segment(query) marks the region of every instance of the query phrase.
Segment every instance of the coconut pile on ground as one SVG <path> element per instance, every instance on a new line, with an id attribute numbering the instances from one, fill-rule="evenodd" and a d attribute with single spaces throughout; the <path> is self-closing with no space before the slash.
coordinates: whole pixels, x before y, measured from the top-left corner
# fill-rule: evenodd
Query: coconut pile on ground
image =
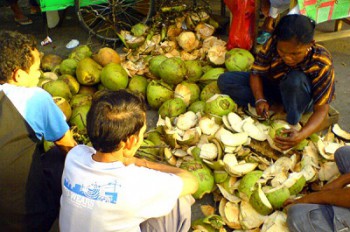
<path id="1" fill-rule="evenodd" d="M 311 190 L 311 185 L 325 183 L 336 178 L 339 174 L 334 161 L 334 151 L 350 139 L 350 135 L 335 124 L 325 135 L 313 135 L 301 142 L 298 146 L 285 152 L 280 151 L 273 143 L 273 137 L 289 125 L 284 120 L 273 120 L 269 123 L 261 122 L 245 113 L 229 96 L 221 94 L 216 83 L 218 76 L 226 71 L 248 71 L 255 59 L 250 52 L 239 48 L 226 51 L 225 42 L 214 36 L 214 30 L 207 31 L 208 18 L 202 17 L 197 18 L 197 24 L 192 30 L 184 29 L 182 25 L 190 19 L 176 18 L 174 25 L 168 25 L 162 34 L 156 34 L 145 25 L 138 24 L 129 32 L 122 32 L 120 36 L 126 44 L 123 54 L 118 54 L 114 49 L 105 47 L 93 52 L 88 45 L 80 45 L 65 58 L 52 54 L 45 54 L 42 59 L 42 75 L 39 85 L 53 96 L 56 103 L 64 113 L 78 143 L 90 144 L 86 132 L 86 115 L 90 107 L 93 94 L 98 90 L 106 88 L 112 90 L 127 89 L 144 96 L 150 109 L 158 111 L 159 119 L 155 128 L 150 128 L 137 155 L 153 161 L 166 163 L 189 170 L 197 177 L 200 184 L 194 197 L 199 200 L 206 194 L 212 194 L 219 207 L 209 206 L 203 207 L 204 218 L 193 222 L 193 229 L 197 231 L 225 231 L 225 227 L 236 230 L 263 231 L 287 231 L 285 222 L 286 218 L 282 205 L 285 199 L 298 196 Z M 202 30 L 198 29 L 197 25 L 202 25 Z M 46 150 L 51 145 L 46 144 Z"/>

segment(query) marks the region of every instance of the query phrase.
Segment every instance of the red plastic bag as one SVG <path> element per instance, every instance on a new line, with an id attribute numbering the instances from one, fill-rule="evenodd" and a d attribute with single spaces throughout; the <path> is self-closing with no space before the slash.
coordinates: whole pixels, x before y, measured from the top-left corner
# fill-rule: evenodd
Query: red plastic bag
<path id="1" fill-rule="evenodd" d="M 253 46 L 255 22 L 255 4 L 254 0 L 224 0 L 224 2 L 231 12 L 232 14 L 232 18 L 228 41 L 226 46 L 229 50 L 233 48 L 240 48 L 250 50 Z"/>

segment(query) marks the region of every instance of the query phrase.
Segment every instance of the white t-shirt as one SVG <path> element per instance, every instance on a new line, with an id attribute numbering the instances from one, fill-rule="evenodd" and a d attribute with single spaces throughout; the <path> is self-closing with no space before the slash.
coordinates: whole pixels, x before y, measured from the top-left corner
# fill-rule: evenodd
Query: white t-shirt
<path id="1" fill-rule="evenodd" d="M 149 218 L 164 216 L 172 210 L 181 192 L 183 185 L 182 181 L 178 176 L 157 171 L 133 165 L 126 166 L 120 162 L 107 163 L 97 162 L 92 159 L 92 154 L 96 153 L 93 148 L 83 145 L 78 145 L 69 152 L 66 158 L 64 171 L 62 177 L 62 190 L 60 216 L 59 219 L 60 231 L 65 232 L 71 232 L 82 231 L 86 232 L 111 231 L 140 231 L 139 224 Z"/>

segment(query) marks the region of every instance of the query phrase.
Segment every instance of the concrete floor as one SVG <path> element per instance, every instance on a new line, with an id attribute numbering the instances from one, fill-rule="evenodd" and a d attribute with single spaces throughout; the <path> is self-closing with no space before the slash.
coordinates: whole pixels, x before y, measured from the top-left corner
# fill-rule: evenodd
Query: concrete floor
<path id="1" fill-rule="evenodd" d="M 39 42 L 45 39 L 48 34 L 53 42 L 46 46 L 39 46 L 40 50 L 45 53 L 54 53 L 65 57 L 72 51 L 64 46 L 72 39 L 77 39 L 82 44 L 89 44 L 95 51 L 104 44 L 87 34 L 79 24 L 74 12 L 73 8 L 69 8 L 66 13 L 65 17 L 61 26 L 48 30 L 41 14 L 29 16 L 35 22 L 31 25 L 21 26 L 15 23 L 13 19 L 13 15 L 11 11 L 8 7 L 0 7 L 0 30 L 16 30 L 25 33 L 34 34 Z M 333 54 L 336 77 L 336 99 L 332 102 L 332 106 L 339 112 L 339 123 L 342 128 L 350 132 L 350 117 L 346 115 L 350 115 L 350 85 L 348 82 L 350 76 L 349 72 L 350 62 L 350 37 L 348 38 L 320 42 Z M 197 201 L 193 208 L 193 219 L 202 217 L 200 210 L 200 205 L 203 204 L 213 203 L 211 196 L 206 196 L 203 200 Z M 333 29 L 334 22 L 327 22 L 317 26 L 317 33 L 324 33 L 329 32 Z M 26 1 L 19 0 L 26 14 L 29 15 L 29 9 Z M 220 11 L 219 0 L 212 1 L 218 15 Z M 157 118 L 156 112 L 149 112 L 149 120 L 152 121 Z M 227 31 L 224 30 L 220 37 L 227 38 Z M 51 232 L 58 231 L 57 225 L 55 225 Z M 349 29 L 348 24 L 343 27 Z"/>

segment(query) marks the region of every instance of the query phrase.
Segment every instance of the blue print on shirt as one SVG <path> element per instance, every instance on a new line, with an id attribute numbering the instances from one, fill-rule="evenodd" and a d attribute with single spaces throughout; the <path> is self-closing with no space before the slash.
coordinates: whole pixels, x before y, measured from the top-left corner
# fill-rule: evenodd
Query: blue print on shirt
<path id="1" fill-rule="evenodd" d="M 74 193 L 92 200 L 95 200 L 104 202 L 109 203 L 116 204 L 118 195 L 117 191 L 120 187 L 120 186 L 117 182 L 117 181 L 106 183 L 108 184 L 103 185 L 99 185 L 96 183 L 92 183 L 86 186 L 81 184 L 75 184 L 73 185 L 66 177 L 64 180 L 64 186 L 69 190 Z"/>

